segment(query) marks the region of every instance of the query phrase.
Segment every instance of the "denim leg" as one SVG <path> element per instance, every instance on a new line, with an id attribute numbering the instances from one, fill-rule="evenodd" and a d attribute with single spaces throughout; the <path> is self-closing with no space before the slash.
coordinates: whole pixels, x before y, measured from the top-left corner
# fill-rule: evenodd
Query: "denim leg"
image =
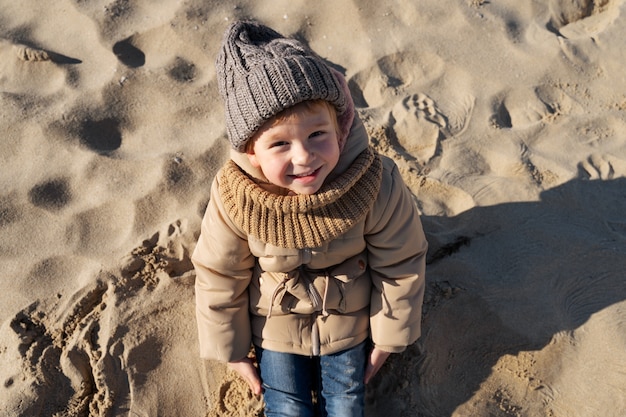
<path id="1" fill-rule="evenodd" d="M 269 351 L 256 346 L 256 354 L 264 389 L 265 411 L 266 417 L 363 417 L 365 389 L 364 376 L 369 344 L 363 342 L 353 348 L 334 354 L 317 357 L 312 357 Z M 317 404 L 313 404 L 312 391 L 317 391 Z"/>
<path id="2" fill-rule="evenodd" d="M 321 378 L 321 393 L 320 397 L 326 409 L 326 415 L 334 417 L 364 417 L 364 405 L 365 389 L 364 376 L 368 352 L 368 344 L 364 342 L 354 347 L 332 355 L 320 356 Z"/>
<path id="3" fill-rule="evenodd" d="M 315 413 L 312 398 L 312 390 L 317 388 L 315 365 L 310 357 L 285 353 L 276 352 L 256 347 L 256 354 L 264 390 L 265 412 L 266 417 L 313 417 Z"/>

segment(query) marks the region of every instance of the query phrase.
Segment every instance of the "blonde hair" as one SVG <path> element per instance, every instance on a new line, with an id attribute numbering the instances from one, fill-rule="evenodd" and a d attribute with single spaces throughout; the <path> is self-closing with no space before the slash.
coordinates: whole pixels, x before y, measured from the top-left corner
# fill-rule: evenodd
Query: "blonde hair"
<path id="1" fill-rule="evenodd" d="M 309 100 L 298 103 L 278 113 L 267 120 L 263 126 L 272 126 L 290 119 L 293 115 L 296 108 L 300 106 L 303 107 L 306 112 L 312 112 L 320 108 L 326 108 L 331 116 L 332 121 L 338 138 L 339 138 L 341 134 L 339 126 L 337 111 L 333 104 L 325 100 L 319 99 L 314 100 Z M 245 152 L 249 154 L 254 154 L 254 149 L 255 137 L 260 128 L 255 134 L 250 137 L 245 146 Z"/>

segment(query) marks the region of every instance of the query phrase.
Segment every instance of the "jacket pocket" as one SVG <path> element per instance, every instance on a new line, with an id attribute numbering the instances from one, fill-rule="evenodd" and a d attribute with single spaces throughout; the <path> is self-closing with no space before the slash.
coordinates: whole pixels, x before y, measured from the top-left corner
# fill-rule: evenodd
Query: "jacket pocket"
<path id="1" fill-rule="evenodd" d="M 332 278 L 339 294 L 339 303 L 336 308 L 339 313 L 350 313 L 358 311 L 366 307 L 370 304 L 371 284 L 367 263 L 367 256 L 365 251 L 355 256 L 330 269 L 329 274 Z"/>

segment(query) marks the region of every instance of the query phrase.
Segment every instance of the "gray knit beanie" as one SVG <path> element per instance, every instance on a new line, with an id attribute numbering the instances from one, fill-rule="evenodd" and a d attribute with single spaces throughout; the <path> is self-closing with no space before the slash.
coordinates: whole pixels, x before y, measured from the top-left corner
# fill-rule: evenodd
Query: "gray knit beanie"
<path id="1" fill-rule="evenodd" d="M 295 39 L 286 38 L 270 28 L 252 21 L 238 21 L 231 25 L 225 33 L 216 64 L 219 91 L 225 103 L 226 129 L 232 148 L 243 153 L 247 141 L 267 120 L 283 110 L 306 100 L 324 99 L 335 106 L 339 118 L 340 130 L 351 124 L 354 113 L 352 101 L 343 76 L 337 71 L 327 66 L 317 54 Z"/>

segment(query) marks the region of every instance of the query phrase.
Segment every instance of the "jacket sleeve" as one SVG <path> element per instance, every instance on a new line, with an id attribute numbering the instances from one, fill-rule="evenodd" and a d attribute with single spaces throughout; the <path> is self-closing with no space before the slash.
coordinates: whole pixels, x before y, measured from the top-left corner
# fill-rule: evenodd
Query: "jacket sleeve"
<path id="1" fill-rule="evenodd" d="M 380 194 L 372 210 L 366 237 L 370 270 L 373 283 L 370 308 L 370 318 L 371 336 L 375 346 L 387 352 L 400 352 L 417 340 L 421 333 L 421 318 L 425 284 L 425 259 L 428 245 L 423 230 L 417 209 L 412 196 L 393 161 L 383 157 L 384 164 L 383 179 Z"/>
<path id="2" fill-rule="evenodd" d="M 218 192 L 218 183 L 214 180 L 211 190 L 211 197 L 201 225 L 201 232 L 192 259 L 196 274 L 195 288 L 197 325 L 201 357 L 226 362 L 240 359 L 246 356 L 251 346 L 251 332 L 249 314 L 247 289 L 251 278 L 251 271 L 255 262 L 244 235 L 237 231 L 224 211 Z"/>

